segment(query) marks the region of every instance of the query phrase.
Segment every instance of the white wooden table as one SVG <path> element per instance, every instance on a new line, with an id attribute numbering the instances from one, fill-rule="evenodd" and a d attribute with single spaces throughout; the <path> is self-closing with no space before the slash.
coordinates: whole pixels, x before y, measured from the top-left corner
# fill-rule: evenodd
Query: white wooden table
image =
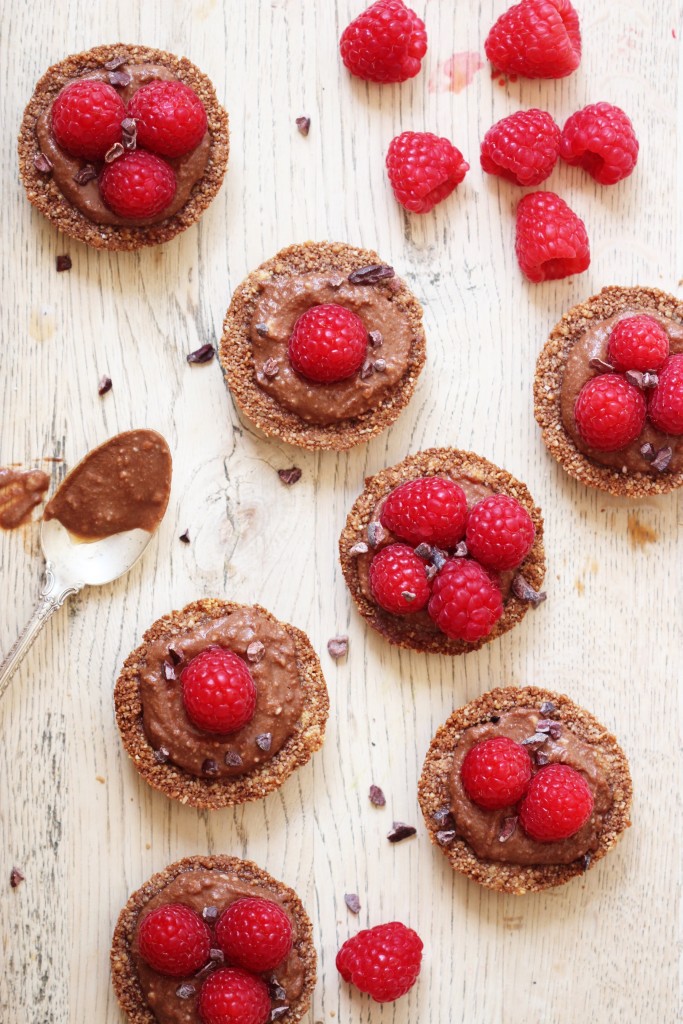
<path id="1" fill-rule="evenodd" d="M 437 68 L 455 52 L 483 52 L 483 40 L 504 0 L 412 0 L 427 23 L 431 43 L 423 74 L 401 87 L 370 87 L 347 76 L 337 57 L 337 36 L 365 2 L 353 0 L 134 0 L 20 4 L 5 0 L 0 47 L 0 101 L 2 112 L 0 462 L 47 467 L 56 482 L 90 447 L 122 429 L 145 425 L 162 431 L 174 452 L 174 482 L 168 515 L 144 560 L 123 581 L 73 600 L 40 637 L 2 704 L 0 760 L 0 1020 L 5 1024 L 121 1024 L 108 979 L 108 948 L 115 917 L 131 890 L 178 856 L 209 851 L 248 856 L 299 890 L 314 920 L 321 973 L 309 1022 L 523 1024 L 679 1021 L 677 940 L 681 866 L 680 618 L 683 503 L 678 495 L 637 503 L 615 500 L 572 483 L 546 454 L 532 416 L 533 360 L 563 310 L 608 283 L 649 284 L 680 294 L 680 166 L 676 148 L 680 0 L 580 1 L 585 52 L 579 72 L 563 82 L 496 84 L 486 67 L 459 93 L 429 87 L 448 80 Z M 42 70 L 69 53 L 118 38 L 186 54 L 211 76 L 231 115 L 232 151 L 225 187 L 200 224 L 165 247 L 132 255 L 97 253 L 61 237 L 27 205 L 18 181 L 15 138 L 24 106 Z M 170 802 L 140 781 L 123 753 L 113 716 L 112 687 L 122 662 L 153 618 L 208 594 L 261 604 L 307 631 L 321 655 L 333 702 L 325 749 L 274 796 L 234 811 L 203 813 Z M 373 246 L 405 276 L 424 303 L 429 360 L 412 404 L 388 433 L 347 454 L 308 455 L 263 438 L 236 414 L 217 365 L 188 367 L 185 353 L 217 338 L 232 289 L 250 269 L 286 244 L 313 238 Z M 617 732 L 631 760 L 635 787 L 634 826 L 613 854 L 583 879 L 542 896 L 503 899 L 454 874 L 427 840 L 416 801 L 416 782 L 432 733 L 454 708 L 496 684 L 529 682 L 564 690 Z M 399 652 L 368 631 L 351 607 L 336 560 L 336 540 L 364 476 L 434 443 L 472 448 L 526 480 L 546 515 L 549 600 L 519 628 L 475 655 L 453 660 Z M 587 101 L 617 101 L 634 118 L 642 146 L 637 174 L 614 189 L 602 189 L 577 170 L 560 167 L 549 182 L 586 220 L 594 256 L 588 274 L 554 284 L 530 286 L 520 278 L 513 250 L 515 188 L 481 176 L 477 143 L 491 122 L 521 106 L 543 105 L 561 121 Z M 338 944 L 360 927 L 397 918 L 417 928 L 426 944 L 421 981 L 408 997 L 382 1009 L 340 983 L 333 963 Z M 429 129 L 453 138 L 473 166 L 463 186 L 434 213 L 422 218 L 404 215 L 387 188 L 382 159 L 392 136 L 405 129 Z M 6 651 L 34 605 L 41 573 L 37 523 L 0 536 L 0 650 Z M 394 818 L 418 825 L 418 838 L 393 847 L 384 838 Z M 335 666 L 324 649 L 329 636 L 349 632 L 349 658 Z M 303 468 L 302 481 L 287 490 L 275 470 L 296 464 Z M 377 811 L 366 798 L 371 781 L 384 787 L 389 806 Z M 357 891 L 363 907 L 357 920 L 348 913 L 342 896 Z M 113 379 L 113 391 L 99 399 L 96 384 L 104 372 Z M 72 272 L 57 275 L 54 257 L 69 252 Z M 27 879 L 16 891 L 7 882 L 14 863 Z M 301 138 L 293 120 L 310 115 L 311 135 Z"/>

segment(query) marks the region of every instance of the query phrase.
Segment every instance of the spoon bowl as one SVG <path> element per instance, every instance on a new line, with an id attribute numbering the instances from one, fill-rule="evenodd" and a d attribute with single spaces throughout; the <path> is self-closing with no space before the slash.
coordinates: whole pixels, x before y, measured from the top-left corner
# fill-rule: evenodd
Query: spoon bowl
<path id="1" fill-rule="evenodd" d="M 154 533 L 141 529 L 128 530 L 96 541 L 82 541 L 69 532 L 56 518 L 41 523 L 41 543 L 46 562 L 55 576 L 65 581 L 70 581 L 80 589 L 86 585 L 101 585 L 114 581 L 128 571 L 140 558 Z"/>

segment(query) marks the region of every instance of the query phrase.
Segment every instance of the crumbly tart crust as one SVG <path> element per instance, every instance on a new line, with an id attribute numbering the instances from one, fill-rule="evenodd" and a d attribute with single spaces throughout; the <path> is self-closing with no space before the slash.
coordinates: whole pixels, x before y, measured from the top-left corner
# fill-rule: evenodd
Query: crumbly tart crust
<path id="1" fill-rule="evenodd" d="M 227 384 L 242 412 L 269 436 L 277 436 L 288 443 L 311 450 L 325 449 L 344 450 L 365 442 L 391 425 L 412 397 L 426 357 L 426 344 L 420 303 L 403 281 L 391 299 L 400 306 L 414 334 L 406 372 L 393 391 L 383 399 L 379 406 L 358 416 L 327 425 L 311 424 L 281 406 L 257 385 L 250 338 L 251 323 L 262 283 L 279 276 L 300 275 L 315 272 L 338 272 L 347 276 L 355 270 L 382 262 L 377 253 L 343 243 L 309 242 L 288 246 L 253 271 L 235 291 L 224 321 L 219 353 Z"/>
<path id="2" fill-rule="evenodd" d="M 114 697 L 116 718 L 124 745 L 138 772 L 151 786 L 163 792 L 172 799 L 204 809 L 214 809 L 260 799 L 281 786 L 294 771 L 305 764 L 322 745 L 329 711 L 329 697 L 319 660 L 306 634 L 295 627 L 285 623 L 280 623 L 294 642 L 304 700 L 302 715 L 296 730 L 277 754 L 244 776 L 211 780 L 195 776 L 171 762 L 158 764 L 143 728 L 139 675 L 144 666 L 148 646 L 160 639 L 169 641 L 209 619 L 217 619 L 245 606 L 215 599 L 203 599 L 158 619 L 145 633 L 142 642 L 126 659 L 115 686 Z M 256 604 L 255 609 L 275 622 L 279 620 Z"/>
<path id="3" fill-rule="evenodd" d="M 475 453 L 448 448 L 426 450 L 407 457 L 400 463 L 366 479 L 364 490 L 351 509 L 339 541 L 340 561 L 345 580 L 361 615 L 390 642 L 402 647 L 423 652 L 459 655 L 476 650 L 510 630 L 521 621 L 531 606 L 511 593 L 505 604 L 504 614 L 487 637 L 473 643 L 450 639 L 440 632 L 432 633 L 412 624 L 404 617 L 391 615 L 366 598 L 361 587 L 357 567 L 357 558 L 349 551 L 360 539 L 366 539 L 367 530 L 377 503 L 398 485 L 412 479 L 446 472 L 471 478 L 489 485 L 494 491 L 515 497 L 529 513 L 534 523 L 536 534 L 534 544 L 529 554 L 518 570 L 535 590 L 540 590 L 545 574 L 545 554 L 543 542 L 543 518 L 527 487 L 507 472 Z"/>
<path id="4" fill-rule="evenodd" d="M 119 916 L 113 937 L 110 958 L 113 986 L 120 1005 L 131 1024 L 158 1024 L 157 1018 L 144 1000 L 131 954 L 131 948 L 137 920 L 147 903 L 182 873 L 195 871 L 216 870 L 237 875 L 242 882 L 267 889 L 280 900 L 295 922 L 298 935 L 296 949 L 304 965 L 305 975 L 304 988 L 301 995 L 289 1008 L 286 1021 L 297 1022 L 306 1014 L 316 981 L 317 955 L 312 939 L 312 924 L 296 892 L 276 879 L 252 862 L 234 857 L 217 855 L 188 857 L 170 865 L 150 878 L 142 887 L 132 894 Z"/>
<path id="5" fill-rule="evenodd" d="M 219 102 L 210 79 L 191 62 L 164 51 L 142 46 L 118 43 L 98 47 L 73 55 L 50 67 L 37 83 L 34 93 L 24 113 L 18 140 L 19 170 L 29 201 L 64 233 L 95 248 L 128 251 L 164 243 L 196 222 L 219 191 L 226 171 L 229 153 L 228 115 Z M 182 81 L 194 89 L 205 107 L 211 139 L 209 162 L 203 177 L 195 186 L 187 203 L 173 216 L 157 224 L 141 227 L 96 224 L 87 218 L 65 198 L 51 176 L 40 173 L 33 162 L 40 151 L 36 134 L 36 123 L 64 86 L 70 81 L 102 67 L 108 61 L 124 54 L 130 63 L 155 63 L 167 68 Z"/>
<path id="6" fill-rule="evenodd" d="M 683 301 L 656 288 L 610 286 L 567 311 L 553 330 L 538 359 L 534 380 L 534 395 L 535 417 L 542 429 L 543 442 L 550 453 L 570 475 L 580 482 L 618 496 L 634 498 L 665 494 L 683 485 L 683 473 L 661 473 L 656 476 L 644 473 L 623 474 L 610 467 L 601 466 L 579 451 L 563 426 L 561 412 L 561 392 L 564 370 L 570 350 L 588 328 L 627 309 L 652 310 L 683 324 Z"/>
<path id="7" fill-rule="evenodd" d="M 438 730 L 427 753 L 418 787 L 418 797 L 430 837 L 449 860 L 453 868 L 489 889 L 516 895 L 539 891 L 561 885 L 592 867 L 614 846 L 624 830 L 630 826 L 630 808 L 632 797 L 632 785 L 628 762 L 615 737 L 589 713 L 566 696 L 549 690 L 528 686 L 496 688 L 455 711 Z M 464 839 L 456 838 L 448 847 L 439 843 L 437 834 L 443 826 L 437 823 L 433 814 L 450 805 L 449 775 L 452 769 L 455 748 L 462 733 L 467 729 L 504 712 L 521 707 L 539 707 L 545 700 L 555 704 L 558 719 L 593 747 L 602 764 L 613 791 L 614 801 L 596 850 L 592 853 L 589 864 L 585 865 L 583 859 L 564 865 L 517 865 L 479 859 Z"/>

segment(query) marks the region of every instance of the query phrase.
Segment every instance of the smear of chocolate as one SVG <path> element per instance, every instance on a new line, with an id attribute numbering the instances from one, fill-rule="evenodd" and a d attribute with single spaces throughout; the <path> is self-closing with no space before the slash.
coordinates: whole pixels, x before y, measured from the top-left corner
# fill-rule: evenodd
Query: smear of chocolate
<path id="1" fill-rule="evenodd" d="M 407 825 L 406 823 L 394 821 L 392 830 L 386 835 L 390 843 L 397 843 L 415 835 L 417 831 L 415 827 Z"/>
<path id="2" fill-rule="evenodd" d="M 395 276 L 395 272 L 393 268 L 387 265 L 381 265 L 375 264 L 354 271 L 349 275 L 348 279 L 351 284 L 368 285 L 374 285 Z"/>
<path id="3" fill-rule="evenodd" d="M 29 521 L 32 510 L 41 502 L 50 482 L 50 477 L 41 470 L 24 470 L 7 467 L 0 467 L 0 527 L 4 529 L 14 529 Z"/>
<path id="4" fill-rule="evenodd" d="M 299 481 L 302 475 L 302 470 L 299 468 L 294 466 L 288 469 L 282 469 L 278 470 L 278 475 L 281 481 L 289 487 Z"/>
<path id="5" fill-rule="evenodd" d="M 103 396 L 111 390 L 113 385 L 111 378 L 105 375 L 103 375 L 100 379 L 98 386 L 98 394 L 101 398 Z"/>
<path id="6" fill-rule="evenodd" d="M 347 907 L 353 914 L 358 914 L 361 908 L 360 900 L 357 894 L 353 893 L 348 893 L 343 896 Z"/>
<path id="7" fill-rule="evenodd" d="M 529 602 L 535 609 L 548 598 L 546 592 L 539 592 L 534 589 L 522 575 L 518 573 L 513 579 L 511 588 L 513 593 L 521 600 Z"/>
<path id="8" fill-rule="evenodd" d="M 10 886 L 15 889 L 24 881 L 25 881 L 25 877 L 18 867 L 14 866 L 11 870 L 10 875 Z"/>
<path id="9" fill-rule="evenodd" d="M 298 130 L 302 136 L 307 137 L 310 131 L 311 121 L 310 117 L 305 116 L 301 116 L 296 119 L 296 125 Z"/>
<path id="10" fill-rule="evenodd" d="M 57 272 L 64 272 L 69 271 L 72 267 L 72 260 L 68 254 L 64 254 L 62 255 L 58 255 L 56 259 L 56 266 Z"/>
<path id="11" fill-rule="evenodd" d="M 205 364 L 210 362 L 213 360 L 215 353 L 215 349 L 213 345 L 206 343 L 197 349 L 189 353 L 186 358 L 189 364 Z"/>
<path id="12" fill-rule="evenodd" d="M 330 639 L 327 644 L 327 651 L 334 660 L 339 660 L 347 655 L 348 651 L 348 636 L 340 635 Z"/>
<path id="13" fill-rule="evenodd" d="M 369 799 L 372 804 L 377 807 L 384 807 L 386 804 L 386 799 L 383 791 L 379 786 L 372 784 L 369 790 Z"/>

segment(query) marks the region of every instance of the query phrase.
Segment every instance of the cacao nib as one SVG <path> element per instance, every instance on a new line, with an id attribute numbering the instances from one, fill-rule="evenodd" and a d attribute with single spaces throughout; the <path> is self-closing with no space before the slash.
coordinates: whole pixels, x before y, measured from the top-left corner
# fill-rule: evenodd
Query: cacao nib
<path id="1" fill-rule="evenodd" d="M 167 748 L 162 746 L 153 752 L 154 759 L 158 764 L 162 764 L 167 763 L 170 757 L 170 753 Z"/>
<path id="2" fill-rule="evenodd" d="M 262 322 L 255 325 L 256 332 L 260 337 L 264 337 L 268 336 L 268 327 L 266 323 Z"/>
<path id="3" fill-rule="evenodd" d="M 110 377 L 103 375 L 100 380 L 98 386 L 98 394 L 101 398 L 103 396 L 111 390 L 113 385 Z"/>
<path id="4" fill-rule="evenodd" d="M 49 174 L 53 171 L 53 165 L 47 156 L 41 152 L 34 157 L 34 166 L 40 173 Z"/>
<path id="5" fill-rule="evenodd" d="M 332 637 L 328 642 L 327 647 L 328 652 L 333 659 L 337 661 L 347 656 L 348 650 L 348 636 L 344 635 Z"/>
<path id="6" fill-rule="evenodd" d="M 14 866 L 11 870 L 10 875 L 10 886 L 13 888 L 17 888 L 25 879 L 25 877 L 18 867 Z"/>
<path id="7" fill-rule="evenodd" d="M 672 458 L 672 448 L 668 446 L 660 448 L 651 464 L 654 469 L 660 472 L 664 472 L 668 468 Z"/>
<path id="8" fill-rule="evenodd" d="M 501 843 L 506 842 L 514 833 L 517 827 L 518 818 L 515 816 L 504 819 L 503 826 L 498 838 Z"/>
<path id="9" fill-rule="evenodd" d="M 294 466 L 288 469 L 282 469 L 278 470 L 278 476 L 283 483 L 290 486 L 299 481 L 302 475 L 302 470 L 299 468 Z"/>
<path id="10" fill-rule="evenodd" d="M 454 550 L 453 556 L 457 558 L 467 557 L 468 553 L 466 542 L 464 540 L 459 542 Z"/>
<path id="11" fill-rule="evenodd" d="M 367 530 L 368 539 L 370 546 L 374 548 L 384 541 L 386 537 L 386 531 L 379 521 L 373 521 L 369 523 Z"/>
<path id="12" fill-rule="evenodd" d="M 269 358 L 263 365 L 262 371 L 264 376 L 268 379 L 273 379 L 279 375 L 279 364 L 275 358 Z"/>
<path id="13" fill-rule="evenodd" d="M 589 367 L 597 370 L 602 373 L 613 373 L 615 369 L 613 365 L 599 358 L 594 358 L 589 361 Z"/>
<path id="14" fill-rule="evenodd" d="M 411 602 L 416 599 L 416 594 L 410 591 L 401 591 L 401 595 L 404 600 Z"/>
<path id="15" fill-rule="evenodd" d="M 273 1008 L 270 1015 L 270 1021 L 273 1022 L 282 1019 L 285 1015 L 289 1013 L 289 1006 L 287 1005 L 277 1007 Z"/>
<path id="16" fill-rule="evenodd" d="M 521 745 L 527 746 L 540 745 L 546 742 L 548 738 L 546 734 L 541 732 L 538 732 L 533 735 L 521 741 Z"/>
<path id="17" fill-rule="evenodd" d="M 370 786 L 369 795 L 370 802 L 377 807 L 384 807 L 386 803 L 386 799 L 382 789 L 378 786 L 374 784 Z"/>
<path id="18" fill-rule="evenodd" d="M 634 370 L 627 370 L 624 375 L 627 381 L 635 387 L 643 389 L 650 389 L 656 387 L 658 383 L 658 377 L 656 373 L 651 373 Z"/>
<path id="19" fill-rule="evenodd" d="M 243 762 L 241 756 L 237 752 L 233 751 L 228 751 L 225 755 L 224 760 L 226 765 L 230 767 L 237 767 L 241 766 Z"/>
<path id="20" fill-rule="evenodd" d="M 548 756 L 539 750 L 535 753 L 534 757 L 535 761 L 538 766 L 544 766 L 548 764 L 550 760 Z"/>
<path id="21" fill-rule="evenodd" d="M 213 345 L 207 343 L 187 355 L 187 362 L 190 364 L 204 364 L 212 361 L 215 354 L 215 349 Z"/>
<path id="22" fill-rule="evenodd" d="M 406 823 L 394 821 L 392 830 L 387 835 L 389 842 L 396 843 L 400 842 L 415 835 L 417 831 L 415 827 L 407 825 Z"/>
<path id="23" fill-rule="evenodd" d="M 285 1002 L 287 997 L 286 991 L 279 982 L 277 978 L 273 975 L 269 980 L 269 984 L 271 999 L 278 1002 Z"/>
<path id="24" fill-rule="evenodd" d="M 372 375 L 373 371 L 373 365 L 371 360 L 366 359 L 359 373 L 360 380 L 367 380 Z"/>
<path id="25" fill-rule="evenodd" d="M 432 558 L 433 550 L 429 544 L 422 542 L 414 549 L 416 555 L 420 558 L 424 560 L 429 560 Z"/>
<path id="26" fill-rule="evenodd" d="M 136 150 L 137 140 L 137 123 L 135 119 L 127 117 L 121 123 L 123 144 L 125 149 L 131 151 Z"/>
<path id="27" fill-rule="evenodd" d="M 107 152 L 104 157 L 105 163 L 110 164 L 123 155 L 124 149 L 122 143 L 115 143 Z"/>
<path id="28" fill-rule="evenodd" d="M 455 826 L 455 822 L 451 811 L 449 807 L 442 807 L 431 815 L 436 824 L 442 827 L 448 826 L 450 828 Z"/>
<path id="29" fill-rule="evenodd" d="M 264 658 L 266 649 L 264 644 L 258 640 L 254 640 L 246 647 L 246 657 L 249 662 L 254 663 L 258 663 Z"/>
<path id="30" fill-rule="evenodd" d="M 448 846 L 456 839 L 456 830 L 441 830 L 436 833 L 437 840 L 441 846 Z"/>
<path id="31" fill-rule="evenodd" d="M 582 858 L 582 867 L 584 871 L 587 871 L 592 861 L 592 855 L 590 852 L 586 852 Z"/>
<path id="32" fill-rule="evenodd" d="M 513 579 L 512 584 L 512 593 L 521 600 L 529 602 L 535 609 L 548 598 L 546 592 L 539 592 L 534 589 L 522 575 L 518 573 Z"/>
<path id="33" fill-rule="evenodd" d="M 97 173 L 94 167 L 90 164 L 87 164 L 79 170 L 73 177 L 75 183 L 82 186 L 97 178 Z"/>
<path id="34" fill-rule="evenodd" d="M 546 716 L 551 714 L 555 712 L 556 708 L 555 704 L 551 701 L 544 701 L 540 707 L 540 711 L 541 715 Z"/>
<path id="35" fill-rule="evenodd" d="M 163 663 L 163 668 L 164 676 L 167 681 L 171 681 L 177 679 L 176 675 L 175 666 L 169 659 L 165 659 Z"/>
<path id="36" fill-rule="evenodd" d="M 448 556 L 446 552 L 436 547 L 433 547 L 432 562 L 437 571 L 440 571 L 448 559 Z"/>
<path id="37" fill-rule="evenodd" d="M 119 87 L 124 88 L 131 84 L 132 80 L 130 74 L 124 71 L 117 70 L 110 72 L 108 76 L 109 82 L 113 87 Z"/>
<path id="38" fill-rule="evenodd" d="M 354 893 L 350 894 L 345 894 L 344 899 L 347 906 L 350 911 L 355 914 L 358 914 L 361 908 L 360 900 L 357 894 Z"/>
<path id="39" fill-rule="evenodd" d="M 382 346 L 383 342 L 383 336 L 380 331 L 374 330 L 369 332 L 369 343 L 372 348 L 378 348 Z"/>
<path id="40" fill-rule="evenodd" d="M 361 541 L 352 546 L 349 550 L 349 555 L 355 556 L 367 553 L 369 549 L 367 543 L 363 541 Z"/>
<path id="41" fill-rule="evenodd" d="M 72 267 L 72 260 L 68 254 L 67 254 L 57 256 L 56 261 L 56 266 L 57 272 L 64 272 L 69 271 Z"/>
<path id="42" fill-rule="evenodd" d="M 185 531 L 179 538 L 180 541 L 188 545 L 191 541 L 190 540 L 189 530 L 186 529 Z"/>
<path id="43" fill-rule="evenodd" d="M 190 999 L 196 992 L 195 986 L 186 982 L 180 985 L 176 990 L 176 996 L 185 1000 Z"/>
<path id="44" fill-rule="evenodd" d="M 259 748 L 265 752 L 267 752 L 270 750 L 272 741 L 272 733 L 264 733 L 256 736 L 256 743 Z"/>
<path id="45" fill-rule="evenodd" d="M 114 71 L 116 70 L 128 62 L 128 57 L 124 55 L 120 55 L 115 57 L 104 63 L 103 67 L 109 71 Z"/>
<path id="46" fill-rule="evenodd" d="M 310 131 L 311 121 L 310 117 L 305 116 L 301 116 L 296 119 L 296 125 L 298 130 L 302 136 L 307 137 Z"/>
<path id="47" fill-rule="evenodd" d="M 218 948 L 210 948 L 210 960 L 217 964 L 223 964 L 225 961 L 225 955 L 222 949 Z"/>
<path id="48" fill-rule="evenodd" d="M 387 265 L 371 265 L 354 271 L 349 275 L 348 279 L 351 284 L 368 285 L 373 285 L 395 276 L 394 269 Z"/>
<path id="49" fill-rule="evenodd" d="M 656 448 L 649 442 L 641 446 L 640 450 L 641 454 L 645 460 L 649 462 L 653 462 L 657 454 Z"/>
<path id="50" fill-rule="evenodd" d="M 168 653 L 170 658 L 174 665 L 178 665 L 183 659 L 181 654 L 177 652 L 173 646 L 169 645 L 168 649 Z"/>
<path id="51" fill-rule="evenodd" d="M 218 763 L 213 759 L 209 758 L 203 761 L 201 768 L 201 772 L 209 776 L 213 776 L 218 774 Z"/>
<path id="52" fill-rule="evenodd" d="M 203 908 L 202 913 L 202 917 L 205 922 L 210 923 L 214 923 L 218 919 L 219 915 L 219 911 L 218 907 L 214 906 L 208 906 Z"/>

